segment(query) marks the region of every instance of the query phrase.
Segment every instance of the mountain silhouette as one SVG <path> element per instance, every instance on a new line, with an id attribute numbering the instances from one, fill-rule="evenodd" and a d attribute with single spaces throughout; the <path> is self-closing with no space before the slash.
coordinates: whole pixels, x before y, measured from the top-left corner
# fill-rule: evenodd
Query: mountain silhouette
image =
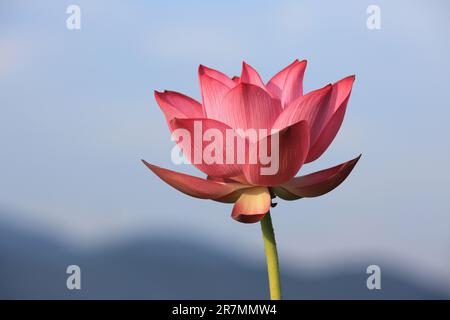
<path id="1" fill-rule="evenodd" d="M 265 266 L 241 262 L 238 258 L 202 243 L 183 238 L 155 237 L 143 238 L 91 250 L 78 250 L 40 233 L 27 231 L 4 221 L 0 223 L 0 298 L 5 299 L 268 299 L 267 279 Z M 366 286 L 367 275 L 365 271 L 370 262 L 357 264 L 334 269 L 322 276 L 311 275 L 299 268 L 298 273 L 282 271 L 283 294 L 285 299 L 449 299 L 449 293 L 432 287 L 421 286 L 394 269 L 382 267 L 382 290 L 368 290 Z M 81 266 L 81 290 L 68 290 L 66 286 L 66 267 L 73 264 Z"/>

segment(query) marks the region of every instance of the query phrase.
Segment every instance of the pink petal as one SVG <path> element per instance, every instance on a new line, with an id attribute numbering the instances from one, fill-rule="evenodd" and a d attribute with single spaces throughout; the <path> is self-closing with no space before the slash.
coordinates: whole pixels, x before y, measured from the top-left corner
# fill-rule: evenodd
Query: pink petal
<path id="1" fill-rule="evenodd" d="M 269 211 L 271 203 L 271 197 L 269 192 L 267 188 L 261 187 L 256 187 L 248 189 L 243 190 L 243 191 L 235 204 L 233 208 L 232 214 L 232 218 L 240 222 L 247 223 L 254 223 L 260 221 L 265 215 Z"/>
<path id="2" fill-rule="evenodd" d="M 334 107 L 333 111 L 336 112 L 338 108 L 340 108 L 343 103 L 345 103 L 348 99 L 351 93 L 352 87 L 355 80 L 355 76 L 351 75 L 340 80 L 333 84 L 333 91 L 332 100 Z"/>
<path id="3" fill-rule="evenodd" d="M 226 86 L 230 88 L 234 87 L 235 86 L 235 82 L 226 75 L 223 73 L 214 69 L 206 67 L 207 66 L 200 65 L 199 68 L 199 76 L 205 75 L 210 77 L 220 82 Z"/>
<path id="4" fill-rule="evenodd" d="M 319 158 L 326 150 L 332 142 L 337 134 L 343 121 L 350 96 L 355 77 L 356 76 L 349 76 L 333 84 L 332 95 L 330 101 L 330 105 L 329 114 L 327 115 L 327 119 L 315 141 L 311 143 L 311 147 L 306 162 L 307 163 L 311 162 Z"/>
<path id="5" fill-rule="evenodd" d="M 278 157 L 274 156 L 275 160 L 278 160 L 278 170 L 271 174 L 263 174 L 262 168 L 272 167 L 273 163 L 263 165 L 259 156 L 257 164 L 246 163 L 243 169 L 245 178 L 251 185 L 268 186 L 275 186 L 290 180 L 299 171 L 305 160 L 309 149 L 309 143 L 310 139 L 308 125 L 306 121 L 301 121 L 286 128 L 279 132 L 279 153 Z M 258 143 L 260 147 L 264 139 L 267 144 L 267 150 L 271 150 L 272 142 L 271 144 L 273 134 L 265 138 L 261 139 Z M 259 146 L 253 143 L 252 147 L 256 148 Z"/>
<path id="6" fill-rule="evenodd" d="M 286 79 L 289 72 L 292 68 L 294 66 L 300 62 L 297 58 L 292 63 L 273 76 L 269 81 L 266 86 L 271 93 L 280 100 L 282 95 L 283 90 Z"/>
<path id="7" fill-rule="evenodd" d="M 223 82 L 221 80 L 224 80 L 223 77 L 217 76 L 221 74 L 216 70 L 214 74 L 216 78 L 210 76 L 212 69 L 206 69 L 206 67 L 200 66 L 199 71 L 199 75 L 204 113 L 205 116 L 212 119 L 220 120 L 221 111 L 220 109 L 222 101 L 224 97 L 230 90 L 231 86 L 235 86 L 235 82 L 230 79 L 228 79 L 231 83 L 226 84 Z M 210 70 L 207 73 L 206 70 Z M 220 80 L 216 79 L 221 78 Z M 225 75 L 222 76 L 226 77 Z"/>
<path id="8" fill-rule="evenodd" d="M 242 165 L 236 162 L 238 141 L 235 141 L 233 149 L 228 150 L 229 154 L 234 151 L 235 158 L 227 162 L 227 134 L 227 130 L 232 133 L 234 132 L 232 128 L 223 123 L 213 119 L 196 118 L 190 119 L 173 119 L 170 124 L 172 131 L 179 129 L 187 130 L 190 136 L 186 139 L 177 137 L 173 137 L 178 139 L 177 143 L 184 152 L 184 156 L 195 166 L 208 175 L 216 177 L 232 177 L 242 174 Z M 213 146 L 221 143 L 222 147 L 222 154 L 217 155 L 219 161 L 209 161 L 204 156 L 205 153 L 215 155 L 215 152 L 208 152 L 215 148 Z M 213 129 L 217 131 L 217 142 L 215 136 L 210 137 L 210 141 L 206 140 L 205 131 L 212 133 Z M 238 135 L 236 139 L 240 138 Z M 181 133 L 181 131 L 176 132 Z"/>
<path id="9" fill-rule="evenodd" d="M 164 114 L 168 123 L 174 118 L 186 118 L 203 117 L 203 112 L 201 104 L 195 100 L 187 96 L 177 92 L 172 91 L 168 91 L 160 92 L 155 91 L 154 95 L 157 102 Z"/>
<path id="10" fill-rule="evenodd" d="M 256 129 L 264 128 L 265 129 L 269 129 L 281 111 L 281 107 L 276 99 L 272 99 L 268 93 L 259 87 L 251 84 L 240 83 L 228 92 L 223 99 L 220 107 L 217 111 L 217 119 L 227 124 L 233 128 L 245 130 L 249 128 Z"/>
<path id="11" fill-rule="evenodd" d="M 242 68 L 242 72 L 240 80 L 241 83 L 252 84 L 257 86 L 265 90 L 266 92 L 266 88 L 259 74 L 255 69 L 245 62 L 243 62 Z"/>
<path id="12" fill-rule="evenodd" d="M 320 196 L 329 192 L 341 184 L 347 177 L 353 169 L 361 156 L 361 155 L 352 160 L 330 168 L 303 176 L 294 178 L 288 182 L 272 189 L 276 195 L 285 200 L 293 200 L 305 197 L 315 197 Z"/>
<path id="13" fill-rule="evenodd" d="M 306 60 L 299 61 L 296 59 L 295 61 L 278 73 L 268 82 L 267 87 L 270 92 L 281 101 L 281 104 L 283 108 L 303 94 L 303 80 L 304 74 L 307 64 Z"/>
<path id="14" fill-rule="evenodd" d="M 212 199 L 214 200 L 229 196 L 229 195 L 249 187 L 238 183 L 227 183 L 212 181 L 181 173 L 170 170 L 153 165 L 143 160 L 141 161 L 154 173 L 161 179 L 176 189 L 190 196 L 203 199 Z"/>
<path id="15" fill-rule="evenodd" d="M 281 103 L 284 108 L 286 106 L 299 97 L 303 95 L 303 81 L 305 69 L 307 64 L 306 60 L 303 60 L 291 68 L 286 78 L 283 89 L 283 93 L 281 99 Z"/>
<path id="16" fill-rule="evenodd" d="M 303 120 L 307 121 L 310 127 L 310 132 L 311 144 L 315 143 L 322 128 L 326 120 L 330 106 L 330 100 L 333 86 L 329 85 L 323 88 L 313 91 L 301 97 L 289 104 L 278 117 L 274 123 L 273 128 L 280 129 L 286 128 L 286 127 Z"/>

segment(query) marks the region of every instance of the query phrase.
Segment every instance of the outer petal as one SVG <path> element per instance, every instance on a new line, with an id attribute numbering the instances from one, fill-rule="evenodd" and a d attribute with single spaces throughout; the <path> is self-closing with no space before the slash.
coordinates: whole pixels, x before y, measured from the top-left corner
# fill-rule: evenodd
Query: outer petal
<path id="1" fill-rule="evenodd" d="M 286 127 L 303 120 L 307 121 L 310 127 L 311 145 L 315 143 L 323 127 L 329 112 L 328 109 L 331 107 L 330 102 L 332 91 L 332 86 L 328 85 L 323 88 L 313 91 L 299 98 L 286 107 L 276 120 L 272 128 L 281 129 L 286 128 Z"/>
<path id="2" fill-rule="evenodd" d="M 204 199 L 220 199 L 240 190 L 243 190 L 250 187 L 245 185 L 237 183 L 227 183 L 208 180 L 185 174 L 162 168 L 151 164 L 143 160 L 141 161 L 154 173 L 165 182 L 181 192 L 182 192 L 193 197 Z"/>
<path id="3" fill-rule="evenodd" d="M 301 121 L 280 131 L 262 139 L 256 144 L 251 144 L 252 149 L 248 152 L 252 154 L 253 150 L 259 150 L 263 144 L 267 144 L 267 150 L 273 149 L 271 153 L 271 158 L 273 158 L 269 164 L 263 166 L 259 155 L 256 164 L 249 163 L 248 160 L 243 169 L 245 178 L 250 184 L 262 186 L 275 186 L 290 180 L 299 171 L 305 160 L 309 149 L 309 143 L 310 139 L 308 125 L 306 121 Z M 273 154 L 277 147 L 272 143 L 276 142 L 276 135 L 278 135 L 278 147 L 279 157 Z M 268 167 L 272 167 L 276 171 L 266 172 L 262 172 L 263 168 L 267 169 Z M 279 164 L 277 169 L 276 161 Z M 263 151 L 263 156 L 267 153 Z"/>
<path id="4" fill-rule="evenodd" d="M 311 144 L 311 148 L 307 158 L 306 163 L 312 162 L 321 156 L 326 150 L 332 142 L 337 134 L 343 121 L 350 96 L 355 77 L 353 76 L 349 76 L 333 84 L 332 95 L 330 101 L 330 105 L 329 114 L 327 115 L 327 119 L 316 140 Z"/>
<path id="5" fill-rule="evenodd" d="M 221 122 L 211 119 L 194 118 L 190 119 L 173 119 L 170 124 L 172 130 L 181 129 L 186 131 L 176 131 L 181 136 L 174 136 L 183 152 L 185 157 L 194 165 L 209 176 L 220 177 L 232 177 L 242 174 L 242 165 L 237 163 L 236 159 L 232 159 L 227 164 L 227 153 L 232 151 L 236 158 L 238 143 L 233 143 L 234 149 L 231 149 L 227 136 L 227 131 L 234 133 L 233 129 Z M 217 134 L 217 136 L 207 137 L 206 131 L 210 134 Z M 217 150 L 217 159 L 214 157 Z M 235 139 L 241 138 L 237 135 Z M 205 156 L 213 155 L 207 158 Z M 220 150 L 223 153 L 219 154 Z"/>
<path id="6" fill-rule="evenodd" d="M 243 191 L 235 204 L 233 208 L 232 214 L 232 218 L 238 221 L 245 223 L 254 223 L 260 221 L 269 210 L 271 203 L 271 197 L 269 192 L 267 188 L 263 187 L 256 187 L 248 189 L 243 190 Z"/>
<path id="7" fill-rule="evenodd" d="M 219 110 L 217 110 L 218 118 L 219 119 L 233 128 L 245 130 L 250 128 L 255 129 L 270 129 L 273 123 L 281 111 L 281 107 L 278 101 L 271 98 L 269 94 L 260 87 L 250 84 L 241 83 L 229 91 L 223 99 Z"/>
<path id="8" fill-rule="evenodd" d="M 266 88 L 259 74 L 255 69 L 245 62 L 243 62 L 242 68 L 242 72 L 240 80 L 241 83 L 252 84 L 258 86 L 263 89 L 266 90 Z"/>
<path id="9" fill-rule="evenodd" d="M 157 102 L 164 114 L 168 123 L 174 118 L 185 118 L 204 117 L 203 112 L 201 104 L 195 100 L 187 96 L 177 92 L 171 91 L 167 91 L 161 92 L 155 91 L 154 95 Z"/>
<path id="10" fill-rule="evenodd" d="M 341 184 L 347 177 L 353 169 L 361 156 L 361 155 L 352 160 L 330 168 L 303 176 L 297 177 L 286 183 L 272 189 L 276 195 L 285 200 L 293 200 L 305 197 L 315 197 L 320 196 L 329 192 Z"/>
<path id="11" fill-rule="evenodd" d="M 267 87 L 270 92 L 281 101 L 281 104 L 283 108 L 303 94 L 303 80 L 304 74 L 307 64 L 306 60 L 299 61 L 295 59 L 295 61 L 278 73 L 268 82 Z"/>

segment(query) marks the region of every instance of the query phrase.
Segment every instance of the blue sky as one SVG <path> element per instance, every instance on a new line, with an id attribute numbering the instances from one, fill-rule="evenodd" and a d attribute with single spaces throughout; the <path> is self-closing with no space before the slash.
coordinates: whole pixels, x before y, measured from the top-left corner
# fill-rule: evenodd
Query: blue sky
<path id="1" fill-rule="evenodd" d="M 256 67 L 265 80 L 296 58 L 308 60 L 304 87 L 309 91 L 351 74 L 356 74 L 356 81 L 343 127 L 331 148 L 316 162 L 303 169 L 307 172 L 341 163 L 362 153 L 363 157 L 350 177 L 340 188 L 321 198 L 281 203 L 272 211 L 283 263 L 293 269 L 299 263 L 320 269 L 360 256 L 381 256 L 429 280 L 443 283 L 450 289 L 450 263 L 449 140 L 450 92 L 446 87 L 450 80 L 449 3 L 442 1 L 322 1 L 248 1 L 206 2 L 166 1 L 157 3 L 113 1 L 13 1 L 0 3 L 0 148 L 0 205 L 6 218 L 29 228 L 40 229 L 80 246 L 126 239 L 140 233 L 180 234 L 207 241 L 249 259 L 260 259 L 261 237 L 258 225 L 242 225 L 229 218 L 231 206 L 189 198 L 165 185 L 143 167 L 141 159 L 180 171 L 201 175 L 194 167 L 173 165 L 170 160 L 171 140 L 164 119 L 153 98 L 153 90 L 176 90 L 200 99 L 196 69 L 200 63 L 221 70 L 230 75 L 239 73 L 242 59 Z M 75 31 L 66 30 L 66 6 L 77 3 L 82 11 L 82 29 Z M 381 7 L 381 30 L 371 31 L 366 28 L 366 8 L 371 3 Z"/>

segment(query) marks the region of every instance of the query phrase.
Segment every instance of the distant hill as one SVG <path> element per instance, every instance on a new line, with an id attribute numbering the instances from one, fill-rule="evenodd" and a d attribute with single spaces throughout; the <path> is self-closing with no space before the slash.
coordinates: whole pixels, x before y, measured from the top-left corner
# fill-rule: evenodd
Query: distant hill
<path id="1" fill-rule="evenodd" d="M 193 243 L 186 239 L 156 238 L 140 239 L 114 246 L 87 252 L 80 251 L 61 245 L 55 240 L 36 233 L 25 232 L 2 222 L 0 226 L 0 298 L 7 299 L 198 299 L 268 299 L 265 266 L 244 264 L 231 256 L 205 244 Z M 367 276 L 363 271 L 368 264 L 360 264 L 337 270 L 322 277 L 312 277 L 301 271 L 296 274 L 283 272 L 283 290 L 285 299 L 435 299 L 450 298 L 449 294 L 437 289 L 420 286 L 391 269 L 382 271 L 382 291 L 369 291 L 365 286 Z M 66 267 L 71 264 L 80 265 L 82 272 L 82 290 L 69 291 L 66 287 Z"/>

